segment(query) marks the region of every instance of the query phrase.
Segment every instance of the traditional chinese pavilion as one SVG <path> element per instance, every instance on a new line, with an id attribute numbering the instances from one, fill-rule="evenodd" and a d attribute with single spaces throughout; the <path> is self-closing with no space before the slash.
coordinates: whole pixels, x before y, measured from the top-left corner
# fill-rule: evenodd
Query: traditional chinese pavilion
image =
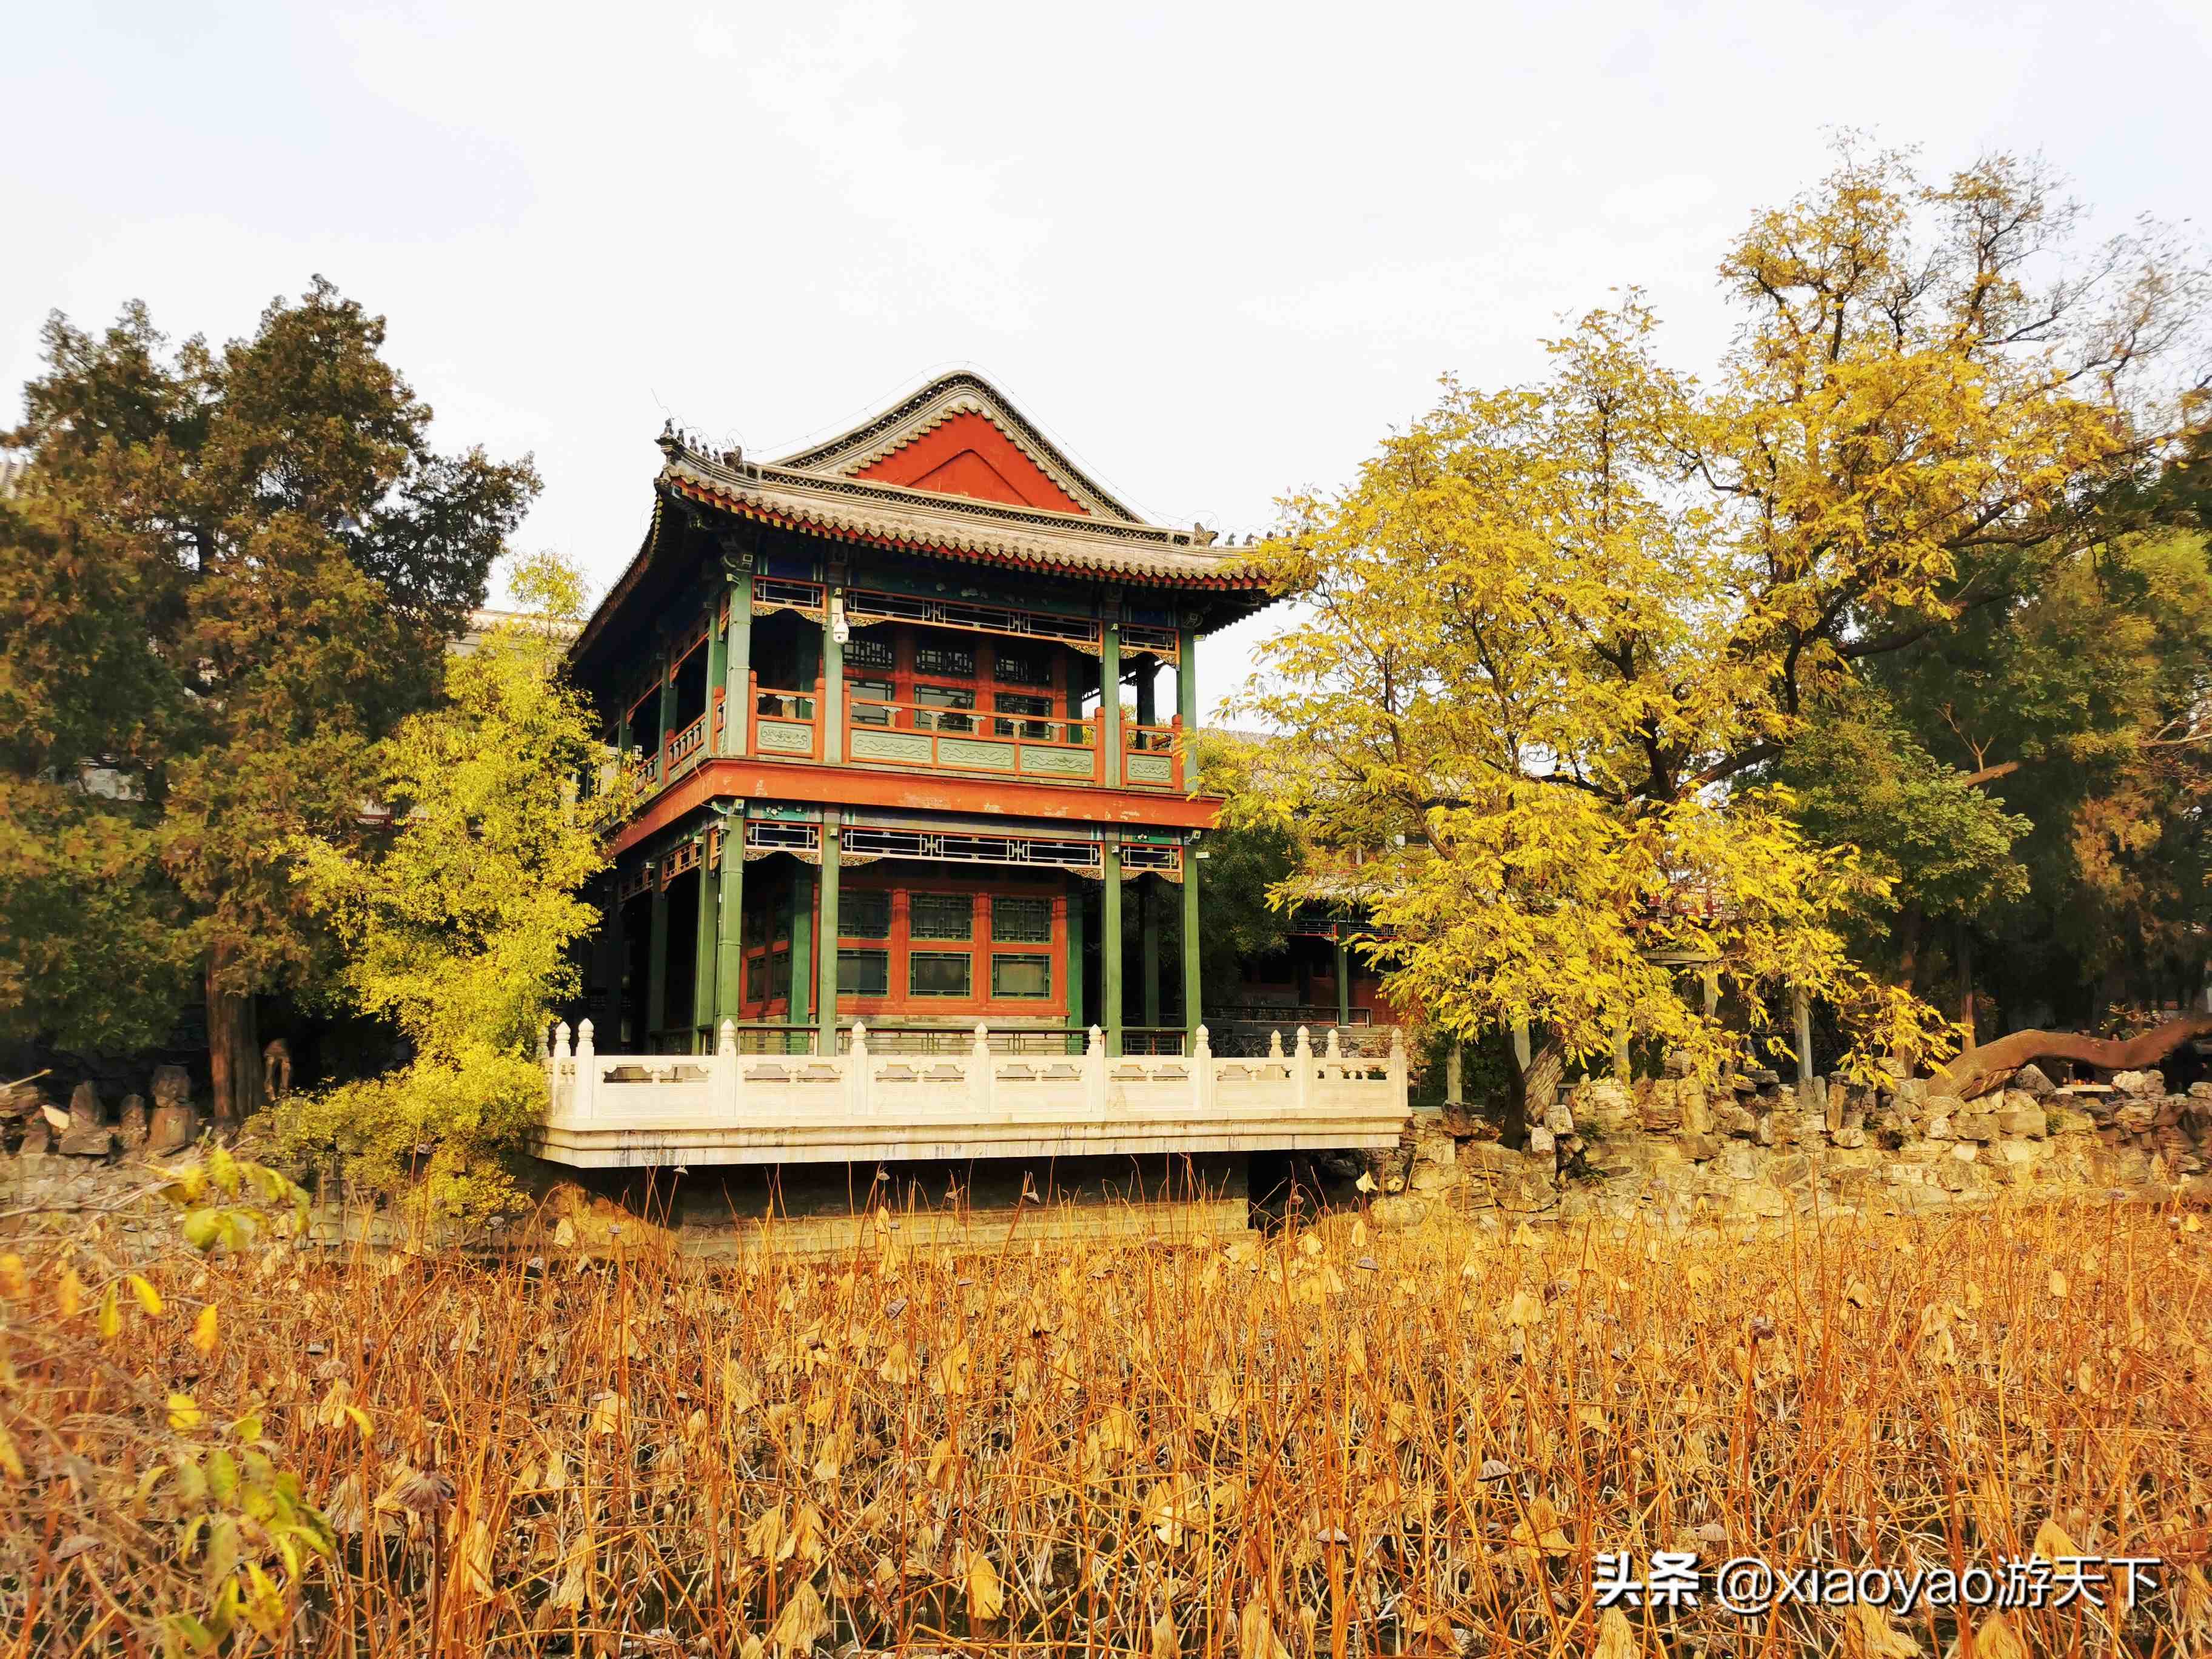
<path id="1" fill-rule="evenodd" d="M 587 1001 L 593 1028 L 553 1056 L 551 1156 L 574 1162 L 641 1161 L 640 1133 L 666 1159 L 769 1157 L 883 1154 L 890 1144 L 835 1127 L 908 1091 L 922 1117 L 957 1097 L 957 1116 L 1057 1099 L 1098 1115 L 1143 1096 L 1207 1116 L 1222 1109 L 1200 1031 L 1197 948 L 1204 913 L 1195 841 L 1214 819 L 1186 740 L 1198 723 L 1197 641 L 1267 603 L 1266 589 L 1206 532 L 1147 524 L 1068 459 L 983 379 L 963 372 L 940 378 L 854 428 L 770 464 L 665 434 L 650 533 L 571 650 L 575 678 L 605 714 L 608 744 L 642 775 L 642 803 L 617 839 Z M 781 1117 L 732 1151 L 729 1130 L 741 1097 Z M 589 1094 L 599 1123 L 622 1099 L 623 1152 L 580 1123 Z M 793 1154 L 793 1121 L 819 1119 L 826 1151 Z M 1361 1145 L 1341 1123 L 1273 1145 Z M 1126 1133 L 1090 1137 L 1103 1152 L 1175 1141 Z M 939 1132 L 934 1147 L 979 1150 L 973 1136 Z M 1176 1144 L 1245 1145 L 1240 1130 Z"/>

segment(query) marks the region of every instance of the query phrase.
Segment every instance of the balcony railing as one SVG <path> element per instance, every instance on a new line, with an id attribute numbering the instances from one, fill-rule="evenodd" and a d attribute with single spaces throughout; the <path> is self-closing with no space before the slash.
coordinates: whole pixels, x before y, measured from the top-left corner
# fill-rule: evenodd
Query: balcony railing
<path id="1" fill-rule="evenodd" d="M 818 717 L 820 682 L 811 690 L 785 690 L 761 687 L 757 672 L 748 675 L 747 724 L 747 751 L 754 755 L 819 760 L 822 757 L 821 727 Z"/>
<path id="2" fill-rule="evenodd" d="M 1134 786 L 1163 787 L 1180 791 L 1182 787 L 1183 764 L 1180 719 L 1167 726 L 1125 725 L 1122 730 L 1124 756 L 1121 770 L 1124 782 Z"/>
<path id="3" fill-rule="evenodd" d="M 848 699 L 844 712 L 846 758 L 857 763 L 906 766 L 1054 781 L 1103 781 L 1103 772 L 1096 720 L 993 713 L 930 705 Z"/>
<path id="4" fill-rule="evenodd" d="M 702 749 L 707 738 L 707 715 L 703 714 L 672 734 L 666 744 L 666 775 L 672 776 L 679 764 Z"/>
<path id="5" fill-rule="evenodd" d="M 842 709 L 843 755 L 848 763 L 1063 782 L 1103 784 L 1105 774 L 1102 723 L 1094 716 L 1069 718 L 848 696 Z M 820 761 L 824 757 L 822 681 L 793 690 L 763 686 L 750 673 L 743 713 L 745 753 L 759 757 Z M 1127 724 L 1121 729 L 1121 779 L 1127 787 L 1179 792 L 1184 786 L 1183 731 L 1179 720 L 1164 726 Z M 648 785 L 665 781 L 720 735 L 723 715 L 718 706 L 672 734 L 658 753 L 636 760 Z"/>

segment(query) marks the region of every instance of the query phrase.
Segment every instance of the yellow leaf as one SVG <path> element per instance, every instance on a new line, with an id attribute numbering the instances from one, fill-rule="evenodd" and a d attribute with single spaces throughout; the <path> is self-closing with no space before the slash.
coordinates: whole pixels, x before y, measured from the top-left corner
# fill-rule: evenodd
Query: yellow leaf
<path id="1" fill-rule="evenodd" d="M 977 1622 L 988 1622 L 999 1619 L 1004 1608 L 1005 1596 L 998 1573 L 988 1556 L 980 1551 L 971 1549 L 968 1553 L 968 1600 L 970 1617 Z"/>
<path id="2" fill-rule="evenodd" d="M 2054 1270 L 2049 1275 L 2048 1286 L 2052 1296 L 2063 1300 L 2067 1297 L 2069 1290 L 2069 1281 L 2063 1273 Z"/>
<path id="3" fill-rule="evenodd" d="M 106 1287 L 96 1316 L 96 1331 L 102 1340 L 112 1340 L 120 1331 L 120 1317 L 118 1305 L 117 1287 L 112 1282 Z"/>
<path id="4" fill-rule="evenodd" d="M 12 1252 L 0 1256 L 0 1295 L 10 1300 L 21 1300 L 27 1297 L 28 1288 L 21 1256 Z"/>
<path id="5" fill-rule="evenodd" d="M 194 1348 L 203 1355 L 211 1354 L 217 1343 L 218 1313 L 216 1304 L 209 1304 L 202 1310 L 196 1320 L 191 1340 Z"/>
<path id="6" fill-rule="evenodd" d="M 164 1310 L 162 1299 L 152 1284 L 141 1275 L 132 1274 L 128 1276 L 126 1282 L 145 1314 L 150 1317 L 159 1317 Z"/>
<path id="7" fill-rule="evenodd" d="M 17 1448 L 11 1436 L 4 1427 L 0 1427 L 0 1472 L 4 1472 L 11 1480 L 21 1480 L 25 1478 L 25 1468 Z"/>
<path id="8" fill-rule="evenodd" d="M 2045 1519 L 2036 1533 L 2032 1547 L 2032 1555 L 2054 1563 L 2063 1558 L 2080 1556 L 2081 1553 L 2069 1535 L 2053 1516 Z"/>
<path id="9" fill-rule="evenodd" d="M 82 1310 L 83 1292 L 81 1281 L 73 1267 L 64 1269 L 58 1285 L 58 1311 L 63 1318 L 73 1318 Z"/>
<path id="10" fill-rule="evenodd" d="M 1593 1651 L 1593 1659 L 1641 1659 L 1642 1650 L 1636 1638 L 1633 1629 L 1624 1612 L 1618 1607 L 1608 1607 L 1600 1616 L 1596 1631 L 1597 1640 Z"/>
<path id="11" fill-rule="evenodd" d="M 181 1431 L 199 1426 L 204 1414 L 191 1395 L 172 1392 L 167 1401 L 169 1425 L 173 1430 Z"/>
<path id="12" fill-rule="evenodd" d="M 1541 1318 L 1541 1305 L 1525 1288 L 1517 1290 L 1502 1313 L 1502 1316 L 1508 1324 L 1522 1327 L 1534 1326 Z"/>
<path id="13" fill-rule="evenodd" d="M 810 1579 L 800 1581 L 772 1630 L 769 1638 L 785 1656 L 809 1652 L 830 1625 L 819 1596 Z"/>

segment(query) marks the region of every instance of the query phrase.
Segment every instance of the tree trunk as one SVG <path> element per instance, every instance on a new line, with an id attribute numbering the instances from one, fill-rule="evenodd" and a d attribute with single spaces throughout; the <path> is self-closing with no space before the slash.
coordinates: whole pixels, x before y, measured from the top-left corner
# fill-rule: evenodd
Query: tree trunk
<path id="1" fill-rule="evenodd" d="M 1917 969 L 1919 945 L 1923 917 L 1917 900 L 1907 902 L 1899 916 L 1898 932 L 1900 951 L 1899 980 L 1904 988 L 1909 992 L 1915 990 Z"/>
<path id="2" fill-rule="evenodd" d="M 1958 925 L 1956 951 L 1960 1010 L 1960 1023 L 1963 1030 L 1963 1053 L 1971 1054 L 1977 1046 L 1977 1031 L 1972 965 L 1972 939 L 1966 922 L 1962 919 Z"/>
<path id="3" fill-rule="evenodd" d="M 2212 1012 L 2172 1020 L 2129 1039 L 2102 1039 L 2075 1033 L 2030 1030 L 2014 1032 L 1961 1055 L 1936 1074 L 1932 1091 L 1967 1099 L 1994 1087 L 2020 1066 L 2044 1059 L 2066 1060 L 2111 1070 L 2145 1069 L 2159 1063 L 2189 1040 L 2212 1034 Z"/>
<path id="4" fill-rule="evenodd" d="M 1535 1051 L 1525 1073 L 1517 1065 L 1509 1066 L 1511 1105 L 1502 1138 L 1504 1145 L 1518 1149 L 1527 1146 L 1528 1127 L 1540 1122 L 1547 1109 L 1556 1101 L 1563 1080 L 1565 1053 L 1556 1040 L 1548 1038 Z"/>
<path id="5" fill-rule="evenodd" d="M 211 1109 L 217 1127 L 234 1129 L 259 1107 L 262 1067 L 253 994 L 236 988 L 228 982 L 228 971 L 236 956 L 234 946 L 219 943 L 210 956 L 206 976 L 206 1021 L 211 1076 Z"/>

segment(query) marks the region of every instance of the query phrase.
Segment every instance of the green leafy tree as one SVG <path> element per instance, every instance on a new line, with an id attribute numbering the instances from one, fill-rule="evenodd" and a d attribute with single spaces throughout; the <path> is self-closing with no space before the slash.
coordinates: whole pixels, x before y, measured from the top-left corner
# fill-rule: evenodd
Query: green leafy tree
<path id="1" fill-rule="evenodd" d="M 605 865 L 604 840 L 627 808 L 620 791 L 578 790 L 579 779 L 597 782 L 602 756 L 590 710 L 562 675 L 562 653 L 581 604 L 574 569 L 543 556 L 521 566 L 513 587 L 532 619 L 500 624 L 449 667 L 443 700 L 408 719 L 377 752 L 377 790 L 397 815 L 387 844 L 304 839 L 295 844 L 297 882 L 312 910 L 330 925 L 343 947 L 339 994 L 356 1010 L 392 1021 L 413 1047 L 412 1060 L 392 1073 L 288 1101 L 279 1112 L 279 1135 L 295 1157 L 341 1156 L 350 1178 L 384 1194 L 407 1193 L 427 1211 L 481 1215 L 507 1206 L 517 1192 L 507 1167 L 545 1107 L 545 1074 L 538 1052 L 554 1005 L 579 989 L 570 949 L 598 921 L 579 890 Z"/>
<path id="2" fill-rule="evenodd" d="M 312 984 L 326 963 L 326 939 L 293 885 L 283 848 L 302 833 L 337 844 L 359 838 L 373 791 L 374 745 L 435 688 L 445 647 L 483 597 L 488 570 L 538 487 L 532 466 L 429 447 L 430 412 L 382 356 L 384 323 L 319 280 L 298 301 L 272 303 L 252 337 L 214 350 L 196 337 L 173 350 L 137 304 L 100 337 L 54 316 L 46 327 L 47 371 L 26 386 L 24 422 L 6 438 L 30 458 L 17 496 L 0 507 L 0 1030 L 95 1049 L 155 1042 L 169 1028 L 185 975 L 204 988 L 216 1114 L 234 1121 L 256 1104 L 259 1074 L 253 994 Z"/>
<path id="3" fill-rule="evenodd" d="M 2022 824 L 2014 884 L 1949 907 L 1962 926 L 1947 938 L 1954 973 L 1970 964 L 1969 939 L 1981 938 L 2000 1001 L 2023 1011 L 2042 1005 L 2094 1024 L 2112 1003 L 2185 994 L 2200 981 L 2205 929 L 2212 925 L 2212 551 L 2202 533 L 2180 528 L 2124 532 L 2034 568 L 2009 599 L 1879 670 L 1887 702 L 1958 787 L 1987 796 Z"/>
<path id="4" fill-rule="evenodd" d="M 1882 884 L 1866 891 L 1850 918 L 1850 931 L 1863 960 L 1881 962 L 1908 991 L 1917 988 L 1922 942 L 1931 923 L 1955 925 L 2025 895 L 2030 884 L 2014 848 L 2034 827 L 2027 818 L 2008 811 L 1964 772 L 1934 755 L 1878 689 L 1856 685 L 1816 714 L 1770 775 L 1789 788 L 1793 820 L 1821 845 L 1856 847 L 1864 867 Z"/>

